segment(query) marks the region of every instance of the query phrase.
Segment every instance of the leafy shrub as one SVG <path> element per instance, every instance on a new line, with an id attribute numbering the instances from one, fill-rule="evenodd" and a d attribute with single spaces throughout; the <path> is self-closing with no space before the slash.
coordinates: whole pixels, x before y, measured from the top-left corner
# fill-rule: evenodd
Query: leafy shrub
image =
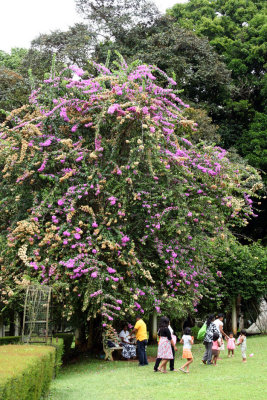
<path id="1" fill-rule="evenodd" d="M 70 351 L 71 347 L 74 337 L 75 336 L 71 333 L 57 333 L 53 335 L 55 339 L 59 338 L 63 340 L 63 356 L 66 356 Z"/>
<path id="2" fill-rule="evenodd" d="M 197 326 L 193 326 L 195 327 L 191 328 L 191 332 L 192 336 L 194 336 L 195 343 L 197 340 L 197 336 L 200 329 L 201 328 Z"/>
<path id="3" fill-rule="evenodd" d="M 52 379 L 56 361 L 56 352 L 53 347 L 47 346 L 31 346 L 9 345 L 0 347 L 0 396 L 1 400 L 37 400 L 48 394 L 50 383 Z"/>
<path id="4" fill-rule="evenodd" d="M 4 337 L 0 337 L 0 346 L 3 345 L 19 343 L 20 341 L 20 337 L 18 336 L 8 336 Z"/>

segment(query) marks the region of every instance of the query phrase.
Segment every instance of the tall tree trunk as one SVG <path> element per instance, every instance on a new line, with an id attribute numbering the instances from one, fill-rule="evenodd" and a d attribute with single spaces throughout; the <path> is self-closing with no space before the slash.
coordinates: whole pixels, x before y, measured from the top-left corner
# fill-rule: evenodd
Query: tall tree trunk
<path id="1" fill-rule="evenodd" d="M 232 305 L 232 330 L 235 336 L 237 333 L 237 317 L 236 302 L 236 298 L 233 298 Z"/>
<path id="2" fill-rule="evenodd" d="M 3 318 L 0 314 L 0 337 L 3 337 L 4 335 L 4 327 Z"/>
<path id="3" fill-rule="evenodd" d="M 152 323 L 152 339 L 153 343 L 156 343 L 157 341 L 157 315 L 156 311 L 153 312 Z"/>

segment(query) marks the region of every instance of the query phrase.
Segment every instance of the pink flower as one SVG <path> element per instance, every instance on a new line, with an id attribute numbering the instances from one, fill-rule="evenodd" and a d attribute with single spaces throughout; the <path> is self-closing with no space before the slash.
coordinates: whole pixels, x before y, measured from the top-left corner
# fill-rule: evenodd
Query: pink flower
<path id="1" fill-rule="evenodd" d="M 190 217 L 192 216 L 192 212 L 188 212 L 187 216 Z"/>
<path id="2" fill-rule="evenodd" d="M 113 196 L 109 197 L 108 200 L 109 200 L 111 205 L 115 205 L 117 200 L 117 198 Z"/>
<path id="3" fill-rule="evenodd" d="M 97 222 L 93 222 L 92 226 L 93 228 L 97 228 L 98 226 Z"/>
<path id="4" fill-rule="evenodd" d="M 116 270 L 110 267 L 108 267 L 107 270 L 110 274 L 116 273 Z"/>
<path id="5" fill-rule="evenodd" d="M 114 112 L 118 110 L 120 107 L 120 105 L 116 103 L 114 103 L 114 104 L 110 106 L 107 112 L 109 114 L 114 114 Z"/>
<path id="6" fill-rule="evenodd" d="M 94 248 L 92 251 L 93 254 L 96 254 L 97 252 L 96 248 L 95 250 Z"/>
<path id="7" fill-rule="evenodd" d="M 84 76 L 85 71 L 77 66 L 76 65 L 72 65 L 68 68 L 70 69 L 77 75 L 81 77 L 83 74 Z"/>
<path id="8" fill-rule="evenodd" d="M 92 278 L 96 278 L 98 275 L 98 273 L 96 271 L 92 273 L 91 276 Z"/>
<path id="9" fill-rule="evenodd" d="M 78 233 L 75 233 L 74 236 L 75 239 L 79 240 L 81 237 L 82 236 Z"/>
<path id="10" fill-rule="evenodd" d="M 69 237 L 71 235 L 70 232 L 66 231 L 64 231 L 63 234 L 64 236 L 68 236 Z"/>
<path id="11" fill-rule="evenodd" d="M 73 133 L 77 131 L 78 127 L 78 124 L 76 124 L 71 128 L 71 132 L 73 132 Z"/>
<path id="12" fill-rule="evenodd" d="M 115 301 L 119 304 L 122 304 L 122 300 L 117 300 Z"/>
<path id="13" fill-rule="evenodd" d="M 126 235 L 124 235 L 121 240 L 123 244 L 126 244 L 129 240 L 130 242 L 130 238 Z"/>
<path id="14" fill-rule="evenodd" d="M 61 200 L 58 200 L 58 205 L 61 206 L 64 204 L 64 200 L 63 199 L 59 199 Z"/>

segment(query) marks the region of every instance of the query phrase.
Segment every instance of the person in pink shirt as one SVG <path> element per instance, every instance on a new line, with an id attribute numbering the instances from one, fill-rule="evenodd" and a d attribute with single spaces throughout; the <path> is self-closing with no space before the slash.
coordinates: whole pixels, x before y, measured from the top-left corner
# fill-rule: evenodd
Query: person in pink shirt
<path id="1" fill-rule="evenodd" d="M 219 335 L 216 331 L 213 335 L 212 353 L 213 357 L 212 363 L 215 367 L 217 362 L 217 361 L 219 354 L 219 347 L 221 346 L 221 342 L 219 338 Z"/>
<path id="2" fill-rule="evenodd" d="M 234 352 L 236 343 L 233 333 L 230 333 L 228 338 L 227 341 L 228 357 L 233 356 L 232 357 L 234 356 Z M 231 354 L 232 352 L 232 355 Z"/>

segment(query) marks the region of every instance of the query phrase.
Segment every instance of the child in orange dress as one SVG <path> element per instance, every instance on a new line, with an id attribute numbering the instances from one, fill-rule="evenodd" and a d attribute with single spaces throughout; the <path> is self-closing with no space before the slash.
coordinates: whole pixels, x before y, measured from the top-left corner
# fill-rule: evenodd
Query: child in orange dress
<path id="1" fill-rule="evenodd" d="M 181 340 L 180 341 L 181 344 L 183 344 L 183 353 L 182 357 L 183 359 L 187 359 L 187 361 L 184 365 L 179 368 L 179 370 L 185 373 L 189 373 L 189 366 L 193 361 L 193 356 L 191 350 L 192 346 L 194 342 L 194 338 L 195 337 L 191 336 L 191 330 L 188 326 L 184 331 L 184 335 L 183 335 Z M 188 369 L 186 370 L 185 371 L 185 366 Z"/>

